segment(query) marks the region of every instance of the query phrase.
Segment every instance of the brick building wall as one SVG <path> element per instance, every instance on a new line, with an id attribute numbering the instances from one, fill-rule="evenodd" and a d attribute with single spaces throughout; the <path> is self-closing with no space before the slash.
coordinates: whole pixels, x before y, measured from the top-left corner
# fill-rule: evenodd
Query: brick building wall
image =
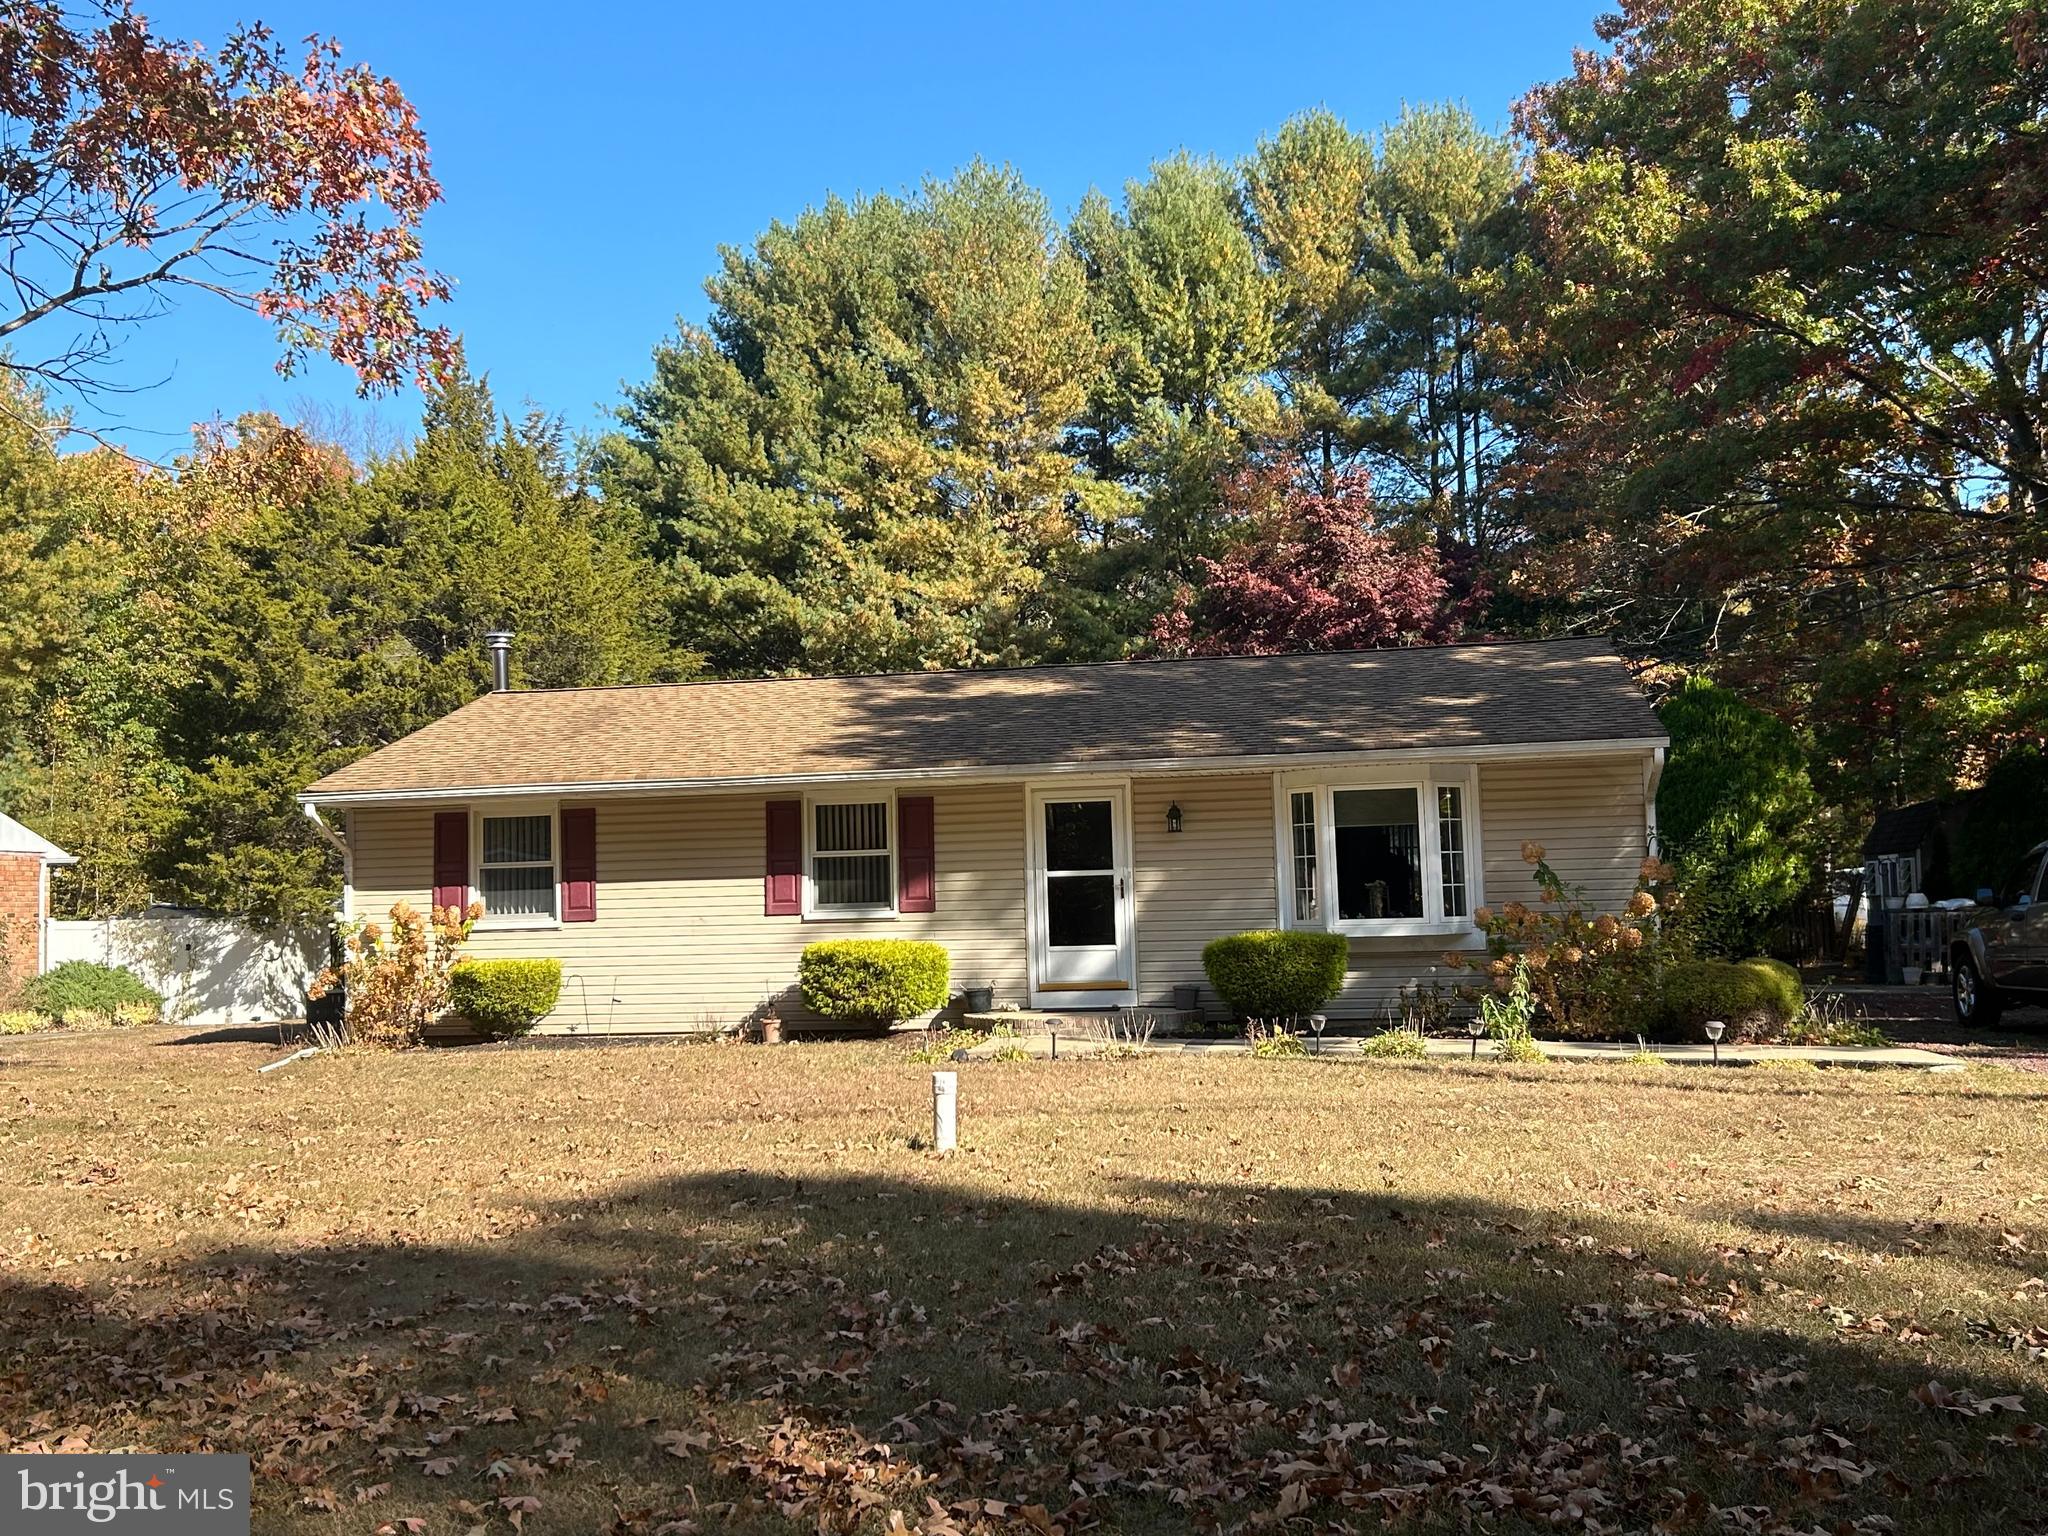
<path id="1" fill-rule="evenodd" d="M 36 854 L 0 852 L 0 1003 L 4 1003 L 18 986 L 36 973 L 41 920 L 42 862 Z"/>

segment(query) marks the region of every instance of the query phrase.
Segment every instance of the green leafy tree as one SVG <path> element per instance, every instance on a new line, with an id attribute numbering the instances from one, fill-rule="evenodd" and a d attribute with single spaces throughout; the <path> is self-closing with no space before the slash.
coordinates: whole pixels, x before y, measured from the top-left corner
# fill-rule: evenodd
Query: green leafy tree
<path id="1" fill-rule="evenodd" d="M 1528 214 L 1536 243 L 1514 326 L 1550 389 L 1530 416 L 1518 471 L 1543 549 L 1527 563 L 1558 594 L 1670 657 L 1695 659 L 1811 718 L 1832 797 L 1867 803 L 1939 791 L 2014 744 L 2041 738 L 2048 539 L 2048 256 L 2040 237 L 2041 187 L 2048 178 L 2048 51 L 2032 0 L 1800 0 L 1759 8 L 1695 0 L 1629 0 L 1600 25 L 1609 47 L 1524 102 L 1519 119 L 1535 151 Z"/>
<path id="2" fill-rule="evenodd" d="M 1368 390 L 1361 366 L 1361 339 L 1374 307 L 1374 287 L 1369 265 L 1377 253 L 1376 165 L 1372 142 L 1324 108 L 1292 118 L 1274 137 L 1262 141 L 1243 169 L 1242 207 L 1258 253 L 1273 282 L 1278 301 L 1279 373 L 1300 451 L 1329 495 L 1360 445 L 1363 429 L 1359 414 Z"/>
<path id="3" fill-rule="evenodd" d="M 1283 425 L 1280 405 L 1268 376 L 1279 358 L 1277 289 L 1273 277 L 1263 268 L 1239 209 L 1237 182 L 1227 167 L 1183 154 L 1154 165 L 1148 179 L 1127 185 L 1121 211 L 1095 192 L 1079 208 L 1068 235 L 1088 274 L 1096 324 L 1110 359 L 1077 439 L 1099 477 L 1125 488 L 1128 521 L 1109 531 L 1097 579 L 1129 600 L 1132 616 L 1150 615 L 1202 557 L 1220 552 L 1229 528 L 1220 488 Z"/>
<path id="4" fill-rule="evenodd" d="M 135 910 L 149 901 L 148 853 L 174 803 L 179 768 L 163 754 L 160 738 L 165 694 L 181 676 L 181 593 L 186 506 L 166 494 L 165 477 L 150 475 L 112 451 L 60 455 L 51 445 L 62 436 L 63 422 L 17 381 L 0 381 L 0 672 L 0 806 L 79 856 L 79 864 L 53 870 L 51 909 L 61 917 Z"/>
<path id="5" fill-rule="evenodd" d="M 1074 555 L 1076 508 L 1087 487 L 1063 440 L 1100 367 L 1079 263 L 1060 246 L 1045 201 L 1010 172 L 977 165 L 910 198 L 834 199 L 768 231 L 750 251 L 726 250 L 723 271 L 709 282 L 711 324 L 656 349 L 653 379 L 632 391 L 601 457 L 606 498 L 643 518 L 648 540 L 675 572 L 674 635 L 729 675 L 981 664 L 1037 659 L 1066 643 L 1043 593 Z"/>
<path id="6" fill-rule="evenodd" d="M 1381 226 L 1370 247 L 1372 299 L 1351 370 L 1366 419 L 1356 429 L 1384 503 L 1408 508 L 1442 537 L 1484 557 L 1497 549 L 1509 532 L 1500 487 L 1511 439 L 1502 414 L 1503 397 L 1511 387 L 1487 310 L 1518 250 L 1520 226 L 1509 205 L 1520 181 L 1514 151 L 1505 136 L 1483 130 L 1463 106 L 1408 108 L 1384 133 L 1369 198 Z"/>
<path id="7" fill-rule="evenodd" d="M 1686 898 L 1687 923 L 1700 944 L 1710 952 L 1739 957 L 1761 950 L 1775 919 L 1812 882 L 1816 865 L 1810 831 L 1816 804 L 1804 753 L 1791 728 L 1722 687 L 1695 678 L 1664 702 L 1658 713 L 1672 741 L 1656 799 L 1659 839 L 1668 858 L 1676 865 Z"/>
<path id="8" fill-rule="evenodd" d="M 486 386 L 459 373 L 431 393 L 420 440 L 356 479 L 342 463 L 329 474 L 276 488 L 201 536 L 186 605 L 188 632 L 183 685 L 169 691 L 165 749 L 186 770 L 175 819 L 154 849 L 150 868 L 160 890 L 197 904 L 267 922 L 324 917 L 339 885 L 336 860 L 299 813 L 292 797 L 311 780 L 462 705 L 490 686 L 481 635 L 502 625 L 515 629 L 514 682 L 548 687 L 637 681 L 686 674 L 690 661 L 667 647 L 657 581 L 610 510 L 574 484 L 556 425 L 542 417 L 515 424 L 498 416 Z M 206 458 L 187 474 L 235 481 Z M 245 437 L 274 430 L 260 419 L 245 425 Z"/>
<path id="9" fill-rule="evenodd" d="M 1996 889 L 2018 855 L 2048 838 L 2048 753 L 2030 745 L 2010 751 L 1992 767 L 1978 793 L 1973 797 L 1957 837 L 1952 883 L 1956 895 L 1971 895 L 1983 888 Z"/>

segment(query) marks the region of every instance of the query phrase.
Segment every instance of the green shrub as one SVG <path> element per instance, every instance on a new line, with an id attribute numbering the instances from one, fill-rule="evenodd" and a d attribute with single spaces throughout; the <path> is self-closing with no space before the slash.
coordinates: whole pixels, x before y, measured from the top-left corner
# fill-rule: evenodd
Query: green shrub
<path id="1" fill-rule="evenodd" d="M 49 1017 L 34 1010 L 17 1010 L 0 1011 L 0 1035 L 22 1034 L 50 1028 L 51 1023 Z"/>
<path id="2" fill-rule="evenodd" d="M 1686 924 L 1700 947 L 1711 954 L 1738 955 L 1761 948 L 1786 908 L 1812 880 L 1815 866 L 1811 829 L 1817 802 L 1803 747 L 1791 728 L 1726 689 L 1696 678 L 1662 704 L 1658 714 L 1672 741 L 1656 800 L 1660 837 L 1689 896 Z"/>
<path id="3" fill-rule="evenodd" d="M 1393 1028 L 1372 1036 L 1361 1043 L 1358 1054 L 1366 1057 L 1380 1059 L 1419 1059 L 1427 1056 L 1425 1038 L 1417 1031 L 1406 1028 Z"/>
<path id="4" fill-rule="evenodd" d="M 1500 1060 L 1512 1062 L 1533 1062 L 1547 1059 L 1533 1037 L 1536 1002 L 1530 983 L 1530 968 L 1527 960 L 1517 957 L 1511 961 L 1509 983 L 1505 992 L 1491 992 L 1480 997 L 1479 1010 L 1485 1033 L 1494 1041 L 1493 1055 Z"/>
<path id="5" fill-rule="evenodd" d="M 1252 1040 L 1250 1048 L 1251 1055 L 1257 1058 L 1287 1058 L 1300 1057 L 1307 1054 L 1307 1047 L 1299 1036 L 1283 1029 L 1264 1034 Z"/>
<path id="6" fill-rule="evenodd" d="M 1784 1036 L 1785 1043 L 1798 1045 L 1880 1047 L 1893 1043 L 1882 1027 L 1851 1014 L 1839 994 L 1810 996 L 1800 1014 L 1789 1023 Z"/>
<path id="7" fill-rule="evenodd" d="M 1345 936 L 1318 932 L 1259 930 L 1216 938 L 1203 949 L 1203 966 L 1210 983 L 1239 1017 L 1291 1019 L 1314 1012 L 1342 987 L 1350 950 Z"/>
<path id="8" fill-rule="evenodd" d="M 126 967 L 105 965 L 86 961 L 67 961 L 30 980 L 21 990 L 20 1006 L 59 1020 L 73 1014 L 96 1014 L 105 1016 L 102 1022 L 110 1021 L 125 1006 L 128 1022 L 155 1022 L 161 1015 L 163 998 Z"/>
<path id="9" fill-rule="evenodd" d="M 449 1007 L 466 1018 L 479 1032 L 496 1038 L 523 1035 L 555 1008 L 561 992 L 562 968 L 558 959 L 467 959 L 456 964 L 448 973 Z"/>
<path id="10" fill-rule="evenodd" d="M 1795 969 L 1776 960 L 1754 959 L 1742 961 L 1693 960 L 1672 965 L 1664 974 L 1660 1004 L 1651 1032 L 1658 1040 L 1693 1042 L 1705 1040 L 1704 1023 L 1717 1018 L 1728 1026 L 1724 1042 L 1737 1043 L 1779 1040 L 1805 1007 L 1805 993 Z"/>
<path id="11" fill-rule="evenodd" d="M 946 949 L 937 943 L 897 939 L 820 941 L 806 946 L 799 960 L 798 975 L 803 1002 L 810 1011 L 835 1022 L 880 1028 L 941 1008 L 950 996 L 950 961 Z"/>

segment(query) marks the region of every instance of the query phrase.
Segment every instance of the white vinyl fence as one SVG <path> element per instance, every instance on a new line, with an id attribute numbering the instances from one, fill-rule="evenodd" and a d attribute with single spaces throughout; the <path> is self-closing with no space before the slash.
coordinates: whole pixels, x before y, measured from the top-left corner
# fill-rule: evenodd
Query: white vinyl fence
<path id="1" fill-rule="evenodd" d="M 135 917 L 49 922 L 45 966 L 75 959 L 127 966 L 166 997 L 166 1017 L 177 1022 L 208 1026 L 255 1023 L 298 1017 L 304 1009 L 304 990 L 325 961 L 325 936 L 317 931 L 258 931 L 229 919 L 188 912 L 151 913 Z"/>

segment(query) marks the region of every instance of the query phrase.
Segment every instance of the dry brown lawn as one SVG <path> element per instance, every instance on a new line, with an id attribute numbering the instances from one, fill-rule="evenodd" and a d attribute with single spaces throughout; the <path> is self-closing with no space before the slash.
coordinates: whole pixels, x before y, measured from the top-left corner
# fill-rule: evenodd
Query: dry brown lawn
<path id="1" fill-rule="evenodd" d="M 1982 1069 L 1944 1075 L 1236 1060 L 974 1063 L 961 1068 L 962 1150 L 928 1153 L 929 1074 L 894 1046 L 516 1048 L 317 1058 L 259 1077 L 263 1045 L 186 1043 L 165 1032 L 0 1041 L 7 1186 L 0 1228 L 0 1443 L 86 1449 L 246 1450 L 256 1458 L 259 1532 L 1124 1531 L 1433 1528 L 1738 1532 L 2042 1530 L 2048 1518 L 2048 1093 L 2039 1077 Z"/>

